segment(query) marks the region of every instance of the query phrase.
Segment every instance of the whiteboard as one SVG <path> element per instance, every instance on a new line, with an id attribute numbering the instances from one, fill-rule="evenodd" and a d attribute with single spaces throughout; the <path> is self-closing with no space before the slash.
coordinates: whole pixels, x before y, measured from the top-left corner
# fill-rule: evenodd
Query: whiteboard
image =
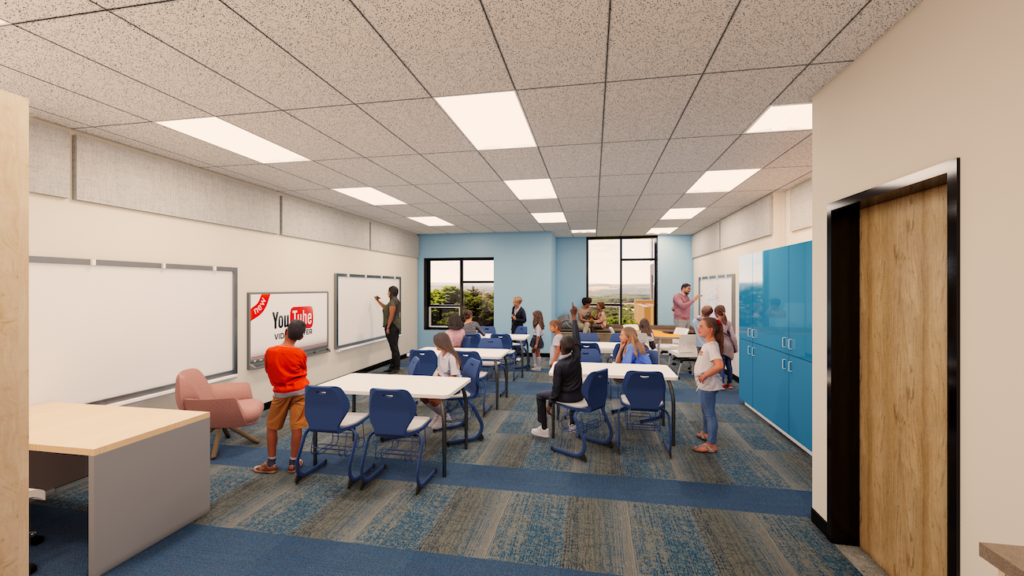
<path id="1" fill-rule="evenodd" d="M 701 309 L 705 306 L 715 307 L 721 304 L 725 306 L 727 318 L 733 323 L 738 316 L 734 296 L 734 275 L 721 275 L 712 277 L 702 277 L 698 279 L 698 288 L 697 293 L 702 297 L 695 305 Z"/>
<path id="2" fill-rule="evenodd" d="M 401 277 L 349 274 L 336 274 L 336 349 L 344 349 L 368 344 L 386 339 L 383 323 L 382 307 L 375 301 L 374 296 L 379 296 L 385 304 L 389 301 L 388 290 L 391 286 L 398 286 L 400 301 L 402 297 Z"/>
<path id="3" fill-rule="evenodd" d="M 187 266 L 101 261 L 32 257 L 29 268 L 29 404 L 49 402 L 92 403 L 167 389 L 174 384 L 177 373 L 193 367 L 211 379 L 237 373 L 237 269 Z"/>

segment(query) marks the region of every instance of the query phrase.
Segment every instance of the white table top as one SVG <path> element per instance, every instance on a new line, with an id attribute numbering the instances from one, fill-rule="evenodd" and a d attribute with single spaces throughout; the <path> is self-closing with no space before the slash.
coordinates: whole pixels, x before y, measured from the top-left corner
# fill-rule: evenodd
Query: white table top
<path id="1" fill-rule="evenodd" d="M 470 383 L 470 379 L 463 377 L 435 377 L 383 374 L 374 373 L 353 373 L 325 382 L 321 385 L 341 388 L 345 394 L 368 395 L 371 389 L 406 390 L 412 394 L 414 398 L 443 399 L 461 397 L 461 390 Z"/>
<path id="2" fill-rule="evenodd" d="M 602 370 L 607 368 L 609 378 L 624 379 L 627 372 L 633 371 L 654 372 L 661 372 L 664 376 L 666 380 L 678 380 L 679 376 L 668 366 L 663 364 L 622 364 L 610 363 L 582 362 L 582 369 L 583 377 L 586 378 L 590 373 Z M 553 366 L 548 374 L 553 375 Z"/>
<path id="3" fill-rule="evenodd" d="M 677 358 L 696 358 L 698 355 L 698 351 L 695 345 L 681 345 L 679 346 L 667 351 L 673 356 Z"/>
<path id="4" fill-rule="evenodd" d="M 459 347 L 455 349 L 460 352 L 477 352 L 482 360 L 498 360 L 503 358 L 508 355 L 514 354 L 514 350 L 510 349 L 473 348 L 467 348 Z M 437 354 L 437 348 L 421 348 L 422 351 L 433 351 Z"/>
<path id="5" fill-rule="evenodd" d="M 509 336 L 513 342 L 522 341 L 526 341 L 530 338 L 530 334 L 510 334 Z M 490 338 L 492 335 L 486 334 L 481 335 L 486 338 Z"/>

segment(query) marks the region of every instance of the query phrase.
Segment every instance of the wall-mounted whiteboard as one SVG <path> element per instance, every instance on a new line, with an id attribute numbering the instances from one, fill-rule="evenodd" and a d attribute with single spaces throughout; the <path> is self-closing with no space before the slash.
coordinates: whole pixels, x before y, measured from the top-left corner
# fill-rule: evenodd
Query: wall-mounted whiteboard
<path id="1" fill-rule="evenodd" d="M 694 305 L 697 310 L 701 309 L 705 306 L 715 307 L 721 304 L 725 306 L 727 318 L 733 323 L 738 316 L 734 295 L 734 275 L 719 275 L 721 276 L 703 277 L 699 278 L 697 292 L 702 298 Z M 692 314 L 690 318 L 695 318 L 698 314 Z"/>
<path id="2" fill-rule="evenodd" d="M 329 351 L 328 338 L 328 292 L 257 293 L 247 294 L 248 310 L 248 326 L 247 335 L 248 367 L 253 368 L 263 367 L 266 349 L 283 344 L 288 324 L 294 320 L 302 320 L 306 325 L 305 333 L 302 339 L 296 343 L 296 347 L 303 349 L 309 356 Z"/>
<path id="3" fill-rule="evenodd" d="M 378 295 L 385 304 L 389 301 L 388 290 L 391 286 L 399 287 L 399 300 L 403 297 L 400 277 L 350 274 L 336 274 L 336 349 L 344 349 L 359 346 L 387 339 L 383 325 L 383 314 L 381 306 L 377 303 L 374 297 Z M 401 318 L 408 332 L 415 319 Z"/>
<path id="4" fill-rule="evenodd" d="M 237 269 L 156 264 L 32 257 L 29 268 L 29 404 L 48 402 L 90 403 L 112 401 L 164 391 L 173 386 L 178 372 L 195 367 L 210 379 L 237 374 Z"/>

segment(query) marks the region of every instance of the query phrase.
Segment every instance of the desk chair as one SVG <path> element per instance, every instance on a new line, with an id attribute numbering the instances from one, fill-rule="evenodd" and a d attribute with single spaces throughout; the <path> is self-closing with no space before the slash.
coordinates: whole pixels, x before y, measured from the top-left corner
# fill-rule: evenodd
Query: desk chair
<path id="1" fill-rule="evenodd" d="M 410 362 L 408 368 L 408 374 L 413 375 L 432 376 L 437 369 L 437 353 L 432 350 L 420 350 L 414 349 L 409 352 Z M 419 360 L 415 365 L 411 362 L 415 359 Z"/>
<path id="2" fill-rule="evenodd" d="M 391 390 L 371 389 L 369 397 L 369 418 L 373 429 L 366 439 L 360 469 L 366 471 L 365 461 L 371 438 L 376 435 L 382 445 L 388 443 L 387 447 L 379 447 L 375 452 L 375 457 L 395 457 L 408 460 L 416 459 L 416 495 L 436 475 L 437 469 L 433 469 L 424 479 L 420 481 L 420 471 L 425 440 L 424 432 L 430 421 L 429 417 L 416 415 L 416 402 L 407 390 Z M 371 481 L 386 470 L 386 464 L 380 468 L 362 475 L 361 491 Z M 402 439 L 419 438 L 418 454 L 408 445 L 400 443 Z"/>
<path id="3" fill-rule="evenodd" d="M 581 348 L 586 349 L 592 349 L 600 351 L 600 347 L 599 347 L 598 343 L 589 341 L 580 342 Z"/>
<path id="4" fill-rule="evenodd" d="M 621 439 L 622 425 L 619 418 L 622 414 L 626 414 L 626 429 L 657 431 L 664 426 L 664 420 L 668 413 L 665 408 L 665 395 L 667 386 L 663 375 L 658 372 L 628 372 L 622 384 L 623 392 L 620 397 L 621 406 L 617 413 L 618 443 L 620 455 L 622 443 Z M 631 412 L 642 412 L 653 415 L 630 420 Z M 663 442 L 671 459 L 671 445 L 669 441 Z M 660 417 L 661 423 L 656 422 Z"/>
<path id="5" fill-rule="evenodd" d="M 656 365 L 660 363 L 660 358 L 658 350 L 651 348 L 649 348 L 647 352 L 652 364 Z"/>
<path id="6" fill-rule="evenodd" d="M 471 382 L 466 388 L 468 404 L 479 425 L 479 431 L 473 436 L 468 438 L 448 440 L 450 445 L 460 444 L 484 439 L 483 433 L 484 425 L 482 417 L 475 404 L 475 399 L 482 395 L 486 405 L 486 391 L 479 378 L 480 368 L 480 362 L 478 354 L 476 358 L 469 358 L 463 361 L 462 376 L 470 378 Z M 446 401 L 448 412 L 456 414 L 462 411 L 462 418 L 466 417 L 461 399 L 451 399 Z M 448 430 L 464 426 L 464 420 L 459 420 L 448 425 Z"/>
<path id="7" fill-rule="evenodd" d="M 484 363 L 477 352 L 465 352 L 459 351 L 458 353 L 461 359 L 464 374 L 467 363 L 470 359 L 476 360 L 478 364 L 475 376 L 465 376 L 472 379 L 474 378 L 478 381 L 483 399 L 482 406 L 482 412 L 485 416 L 493 407 L 487 405 L 487 395 L 485 383 L 489 375 L 493 373 L 479 370 Z"/>
<path id="8" fill-rule="evenodd" d="M 585 362 L 600 363 L 602 362 L 600 351 L 596 348 L 581 348 L 581 362 Z"/>
<path id="9" fill-rule="evenodd" d="M 609 339 L 610 342 L 615 342 L 617 343 L 621 341 L 621 334 L 613 332 L 610 336 Z"/>
<path id="10" fill-rule="evenodd" d="M 480 329 L 481 333 L 493 335 L 494 334 L 496 334 L 496 330 L 494 326 L 493 325 L 491 326 L 480 326 Z"/>
<path id="11" fill-rule="evenodd" d="M 598 334 L 594 333 L 580 333 L 579 336 L 581 342 L 598 342 L 599 338 Z"/>
<path id="12" fill-rule="evenodd" d="M 491 338 L 481 339 L 479 346 L 480 348 L 495 349 L 507 349 L 502 341 L 498 338 Z M 497 371 L 500 369 L 506 372 L 506 382 L 507 380 L 507 367 L 504 360 L 485 361 L 483 363 L 484 367 L 492 368 L 494 372 L 494 377 L 498 378 Z M 507 397 L 508 389 L 507 383 L 504 392 Z"/>
<path id="13" fill-rule="evenodd" d="M 217 457 L 222 429 L 227 434 L 228 429 L 256 444 L 261 443 L 258 439 L 239 429 L 256 423 L 260 418 L 264 409 L 264 402 L 253 398 L 249 384 L 240 382 L 221 383 L 211 385 L 202 373 L 196 369 L 187 369 L 177 375 L 175 383 L 175 401 L 180 410 L 206 411 L 210 413 L 210 428 L 215 434 L 214 444 L 211 453 L 211 461 Z"/>
<path id="14" fill-rule="evenodd" d="M 525 374 L 524 370 L 525 364 L 521 362 L 522 358 L 522 348 L 518 342 L 513 342 L 509 334 L 497 334 L 491 338 L 499 338 L 503 344 L 505 349 L 511 349 L 515 350 L 513 357 L 513 368 L 512 375 L 514 381 L 516 378 L 514 370 L 517 366 L 521 372 L 521 377 Z"/>
<path id="15" fill-rule="evenodd" d="M 370 414 L 350 411 L 350 401 L 340 387 L 308 385 L 305 389 L 305 414 L 308 424 L 302 435 L 297 462 L 301 457 L 307 435 L 311 433 L 318 433 L 317 443 L 312 448 L 313 457 L 324 456 L 323 460 L 307 470 L 297 467 L 295 483 L 298 484 L 302 479 L 327 465 L 326 453 L 349 457 L 348 470 L 348 488 L 361 479 L 366 470 L 353 475 L 352 468 L 359 437 L 356 428 L 364 423 Z M 341 441 L 341 434 L 351 431 L 352 437 L 351 445 Z M 328 442 L 321 443 L 322 439 Z"/>
<path id="16" fill-rule="evenodd" d="M 614 448 L 612 427 L 605 409 L 607 398 L 608 374 L 606 369 L 589 374 L 582 386 L 583 400 L 571 403 L 556 402 L 556 422 L 561 422 L 557 417 L 557 408 L 562 407 L 574 415 L 577 434 L 580 438 L 582 445 L 579 452 L 573 452 L 555 446 L 551 446 L 552 451 L 579 458 L 585 463 L 587 460 L 586 453 L 587 440 Z M 601 426 L 601 421 L 591 422 L 585 421 L 578 416 L 581 414 L 588 414 L 599 410 L 608 430 L 608 439 L 602 440 L 588 436 L 586 432 Z M 568 431 L 568 423 L 564 429 Z"/>
<path id="17" fill-rule="evenodd" d="M 464 338 L 462 343 L 462 347 L 467 348 L 479 348 L 479 343 L 482 338 L 481 334 L 467 334 Z"/>
<path id="18" fill-rule="evenodd" d="M 524 342 L 515 342 L 514 345 L 521 346 L 524 354 L 528 356 L 530 351 L 529 350 L 529 339 Z M 516 334 L 521 334 L 525 335 L 530 334 L 525 326 L 520 326 L 513 332 Z"/>

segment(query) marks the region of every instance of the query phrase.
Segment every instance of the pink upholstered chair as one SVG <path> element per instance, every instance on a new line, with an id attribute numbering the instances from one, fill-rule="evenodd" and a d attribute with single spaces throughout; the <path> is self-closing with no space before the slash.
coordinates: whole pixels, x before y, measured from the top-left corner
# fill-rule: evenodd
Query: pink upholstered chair
<path id="1" fill-rule="evenodd" d="M 178 374 L 175 386 L 175 397 L 177 405 L 181 410 L 205 411 L 210 413 L 210 428 L 216 434 L 210 460 L 217 458 L 222 429 L 227 436 L 227 430 L 233 431 L 258 445 L 259 440 L 238 428 L 251 425 L 258 421 L 264 409 L 264 402 L 252 398 L 251 389 L 248 383 L 234 382 L 211 385 L 198 369 L 188 369 Z"/>

